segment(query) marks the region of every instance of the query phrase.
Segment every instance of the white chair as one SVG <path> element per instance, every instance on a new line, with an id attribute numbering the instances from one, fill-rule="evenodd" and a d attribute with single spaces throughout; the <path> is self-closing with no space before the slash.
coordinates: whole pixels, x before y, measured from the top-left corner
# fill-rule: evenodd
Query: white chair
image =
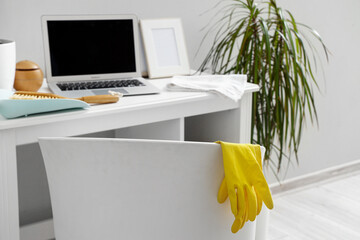
<path id="1" fill-rule="evenodd" d="M 84 138 L 41 138 L 40 144 L 44 159 L 50 190 L 54 221 L 54 227 L 56 240 L 164 240 L 227 240 L 234 239 L 255 240 L 256 222 L 248 222 L 243 229 L 236 234 L 231 233 L 230 229 L 234 218 L 230 209 L 229 200 L 224 204 L 219 204 L 216 197 L 219 186 L 224 175 L 221 148 L 219 144 L 211 143 L 180 142 L 174 141 Z"/>

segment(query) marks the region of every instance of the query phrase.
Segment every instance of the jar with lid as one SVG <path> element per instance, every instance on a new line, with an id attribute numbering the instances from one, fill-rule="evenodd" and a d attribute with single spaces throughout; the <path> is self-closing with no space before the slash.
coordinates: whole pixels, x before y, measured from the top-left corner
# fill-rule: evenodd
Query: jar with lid
<path id="1" fill-rule="evenodd" d="M 21 61 L 16 64 L 16 68 L 14 86 L 15 90 L 20 91 L 30 91 L 35 92 L 39 90 L 42 85 L 43 81 L 43 73 L 39 66 L 35 63 L 31 61 L 27 60 L 23 60 L 25 61 Z"/>

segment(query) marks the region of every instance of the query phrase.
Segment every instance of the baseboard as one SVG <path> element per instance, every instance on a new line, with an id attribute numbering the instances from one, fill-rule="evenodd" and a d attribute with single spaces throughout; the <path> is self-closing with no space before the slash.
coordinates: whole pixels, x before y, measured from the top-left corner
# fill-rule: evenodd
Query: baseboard
<path id="1" fill-rule="evenodd" d="M 360 158 L 359 160 L 325 169 L 319 171 L 304 175 L 284 181 L 280 183 L 276 183 L 269 185 L 273 195 L 277 195 L 290 192 L 288 191 L 294 191 L 309 187 L 320 182 L 328 181 L 332 181 L 352 174 L 360 171 Z"/>

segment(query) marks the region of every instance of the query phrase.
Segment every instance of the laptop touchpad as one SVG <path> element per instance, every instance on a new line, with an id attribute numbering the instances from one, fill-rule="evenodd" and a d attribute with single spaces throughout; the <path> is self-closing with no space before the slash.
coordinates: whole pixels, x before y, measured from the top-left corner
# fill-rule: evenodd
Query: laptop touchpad
<path id="1" fill-rule="evenodd" d="M 105 95 L 109 94 L 109 90 L 106 90 L 101 89 L 97 90 L 92 90 L 92 92 L 96 95 Z M 128 93 L 127 91 L 121 88 L 116 88 L 118 89 L 111 89 L 111 91 L 117 92 L 125 94 Z"/>

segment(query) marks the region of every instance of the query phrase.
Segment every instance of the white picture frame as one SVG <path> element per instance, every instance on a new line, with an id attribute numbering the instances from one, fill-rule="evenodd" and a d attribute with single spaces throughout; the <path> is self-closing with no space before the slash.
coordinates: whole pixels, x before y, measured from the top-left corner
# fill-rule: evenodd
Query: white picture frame
<path id="1" fill-rule="evenodd" d="M 183 30 L 181 20 L 180 18 L 168 18 L 166 19 L 148 19 L 140 20 L 140 24 L 146 58 L 149 78 L 156 78 L 169 77 L 177 75 L 190 75 L 190 69 L 187 52 Z"/>

